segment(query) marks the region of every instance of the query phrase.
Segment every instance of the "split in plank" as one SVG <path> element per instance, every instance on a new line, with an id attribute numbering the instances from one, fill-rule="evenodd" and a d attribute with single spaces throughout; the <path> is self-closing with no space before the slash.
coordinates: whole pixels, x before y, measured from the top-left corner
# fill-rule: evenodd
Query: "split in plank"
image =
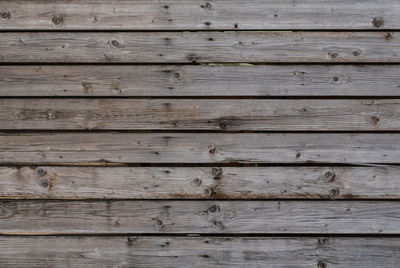
<path id="1" fill-rule="evenodd" d="M 400 202 L 394 201 L 242 201 L 181 201 L 110 201 L 76 201 L 20 200 L 18 201 L 0 201 L 0 234 L 82 234 L 93 235 L 97 234 L 158 233 L 176 234 L 195 233 L 203 234 L 212 233 L 238 234 L 242 233 L 257 234 L 360 234 L 399 234 L 399 218 Z"/>
<path id="2" fill-rule="evenodd" d="M 369 134 L 352 134 L 342 133 L 338 134 L 318 133 L 275 133 L 271 134 L 261 133 L 119 133 L 115 132 L 101 133 L 56 133 L 4 133 L 0 135 L 0 164 L 27 164 L 76 163 L 80 164 L 95 163 L 101 164 L 122 163 L 308 163 L 383 164 L 398 164 L 400 160 L 400 134 L 396 133 Z"/>
<path id="3" fill-rule="evenodd" d="M 400 199 L 400 183 L 398 179 L 400 172 L 400 168 L 395 166 L 377 167 L 186 167 L 63 167 L 41 166 L 39 167 L 0 167 L 0 198 L 59 199 L 130 199 L 166 199 L 170 198 L 179 199 L 211 198 L 222 199 L 265 199 L 269 198 L 320 199 L 349 199 L 353 198 L 362 199 Z"/>
<path id="4" fill-rule="evenodd" d="M 216 1 L 188 0 L 184 1 L 174 0 L 137 0 L 133 1 L 119 0 L 112 1 L 102 0 L 94 1 L 80 0 L 36 1 L 2 0 L 1 10 L 0 29 L 15 30 L 74 30 L 78 29 L 95 30 L 197 30 L 219 29 L 226 30 L 253 29 L 380 29 L 400 29 L 399 11 L 400 13 L 400 4 L 395 0 L 385 0 L 375 1 L 371 0 L 357 1 L 304 0 L 288 1 L 258 0 L 220 0 Z"/>
<path id="5" fill-rule="evenodd" d="M 238 99 L 234 100 L 182 99 L 52 99 L 0 99 L 0 129 L 19 130 L 80 130 L 84 129 L 115 130 L 188 130 L 255 131 L 335 131 L 339 130 L 350 131 L 369 131 L 373 130 L 384 131 L 400 131 L 400 99 L 394 99 L 374 100 L 370 99 L 360 100 L 322 100 L 318 99 L 304 100 L 272 100 Z"/>
<path id="6" fill-rule="evenodd" d="M 28 33 L 18 32 L 1 32 L 0 49 L 0 63 L 97 63 L 192 63 L 225 62 L 283 63 L 290 62 L 296 63 L 313 62 L 321 63 L 328 62 L 336 63 L 343 62 L 375 62 L 400 63 L 400 33 L 369 32 L 236 32 L 229 32 L 103 32 L 99 33 L 89 32 L 32 32 Z"/>
<path id="7" fill-rule="evenodd" d="M 248 66 L 227 64 L 215 66 L 191 65 L 169 65 L 165 66 L 151 65 L 130 66 L 126 65 L 113 66 L 105 65 L 93 65 L 89 66 L 81 65 L 53 66 L 46 65 L 22 66 L 0 66 L 0 96 L 107 96 L 153 96 L 157 97 L 196 96 L 343 96 L 400 96 L 400 68 L 396 65 L 260 65 Z"/>
<path id="8" fill-rule="evenodd" d="M 0 257 L 2 264 L 10 268 L 19 267 L 65 267 L 66 263 L 70 267 L 183 267 L 202 267 L 258 267 L 290 267 L 307 268 L 311 267 L 364 268 L 390 268 L 397 267 L 400 257 L 399 238 L 323 237 L 190 237 L 125 236 L 87 237 L 82 236 L 36 237 L 13 237 L 0 237 Z"/>

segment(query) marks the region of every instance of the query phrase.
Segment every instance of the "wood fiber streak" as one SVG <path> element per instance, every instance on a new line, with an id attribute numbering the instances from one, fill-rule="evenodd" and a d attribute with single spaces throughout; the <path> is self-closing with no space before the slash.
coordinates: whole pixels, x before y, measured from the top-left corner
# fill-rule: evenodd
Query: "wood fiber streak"
<path id="1" fill-rule="evenodd" d="M 320 63 L 367 62 L 400 63 L 400 34 L 383 32 L 256 32 L 238 32 L 231 31 L 227 32 L 82 32 L 1 32 L 0 47 L 0 63 L 131 63 L 197 63 L 218 62 L 235 63 L 239 62 L 270 63 L 300 63 L 313 62 Z"/>
<path id="2" fill-rule="evenodd" d="M 316 131 L 320 130 L 327 131 L 337 130 L 356 131 L 375 130 L 400 131 L 400 100 L 314 100 L 227 100 L 159 99 L 155 100 L 143 99 L 0 99 L 0 128 L 14 130 L 72 130 L 81 129 L 120 130 L 206 130 L 243 131 L 247 130 L 260 131 L 265 130 L 282 131 Z"/>
<path id="3" fill-rule="evenodd" d="M 169 65 L 164 66 L 150 65 L 122 65 L 118 66 L 98 65 L 83 66 L 79 65 L 55 66 L 44 65 L 24 66 L 0 66 L 0 96 L 110 96 L 151 96 L 155 97 L 198 96 L 317 96 L 400 96 L 400 68 L 396 65 L 275 65 L 237 66 Z"/>
<path id="4" fill-rule="evenodd" d="M 45 266 L 58 267 L 109 267 L 188 267 L 189 262 L 191 267 L 255 267 L 259 268 L 267 266 L 285 268 L 334 267 L 339 268 L 373 268 L 377 267 L 388 268 L 397 267 L 400 256 L 399 238 L 366 238 L 320 237 L 316 238 L 306 237 L 295 238 L 285 237 L 280 238 L 268 237 L 235 238 L 219 237 L 138 237 L 134 236 L 112 237 L 75 237 L 0 237 L 0 258 L 3 264 L 10 268 L 21 267 L 41 267 Z"/>
<path id="5" fill-rule="evenodd" d="M 137 0 L 133 1 L 117 0 L 111 1 L 103 0 L 95 1 L 81 0 L 67 1 L 63 0 L 51 1 L 2 0 L 1 7 L 0 29 L 19 30 L 104 30 L 203 30 L 216 29 L 231 30 L 254 29 L 369 29 L 400 29 L 399 11 L 400 13 L 400 4 L 395 0 L 355 0 L 351 1 L 309 0 L 283 1 L 267 0 L 212 0 L 208 1 L 198 0 L 165 0 L 161 1 L 151 0 Z"/>
<path id="6" fill-rule="evenodd" d="M 400 203 L 396 201 L 326 201 L 320 202 L 308 201 L 182 201 L 59 201 L 0 201 L 0 234 L 84 234 L 159 233 L 175 234 L 196 233 L 204 234 L 211 233 L 238 234 L 242 233 L 261 234 L 353 234 L 399 234 L 399 215 Z"/>
<path id="7" fill-rule="evenodd" d="M 395 166 L 379 167 L 187 167 L 62 167 L 40 166 L 35 168 L 31 167 L 0 167 L 0 198 L 59 199 L 88 199 L 92 198 L 101 199 L 166 199 L 170 198 L 179 199 L 193 199 L 197 198 L 206 199 L 266 199 L 271 198 L 300 199 L 389 199 L 400 198 L 400 183 L 398 179 L 400 172 L 400 168 Z"/>
<path id="8" fill-rule="evenodd" d="M 343 133 L 335 134 L 313 133 L 275 133 L 271 134 L 257 133 L 121 133 L 114 132 L 102 133 L 47 133 L 5 133 L 0 136 L 0 163 L 27 163 L 35 164 L 58 163 L 96 163 L 100 164 L 123 163 L 331 163 L 364 164 L 379 163 L 384 164 L 399 163 L 400 155 L 400 134 L 395 133 L 369 134 L 351 134 Z"/>

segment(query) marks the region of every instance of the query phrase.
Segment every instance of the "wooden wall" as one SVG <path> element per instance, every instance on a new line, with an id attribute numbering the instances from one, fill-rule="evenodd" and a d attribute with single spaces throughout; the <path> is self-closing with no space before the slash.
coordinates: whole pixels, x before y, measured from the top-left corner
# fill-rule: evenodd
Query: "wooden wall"
<path id="1" fill-rule="evenodd" d="M 400 47 L 400 2 L 392 0 L 98 0 L 1 0 L 0 9 L 0 267 L 353 267 L 399 267 L 400 255 Z"/>

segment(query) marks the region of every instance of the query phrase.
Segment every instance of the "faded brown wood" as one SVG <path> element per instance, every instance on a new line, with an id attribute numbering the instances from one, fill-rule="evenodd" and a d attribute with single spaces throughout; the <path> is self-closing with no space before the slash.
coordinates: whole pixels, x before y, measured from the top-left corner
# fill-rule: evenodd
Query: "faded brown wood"
<path id="1" fill-rule="evenodd" d="M 255 62 L 259 63 L 268 62 L 293 62 L 297 63 L 312 62 L 377 62 L 400 63 L 400 35 L 396 33 L 373 32 L 239 32 L 228 32 L 84 32 L 31 32 L 27 33 L 15 32 L 3 32 L 0 41 L 0 62 L 6 63 L 25 62 L 44 63 L 48 62 L 91 63 L 187 63 L 228 62 Z"/>
<path id="2" fill-rule="evenodd" d="M 159 237 L 121 236 L 95 237 L 70 236 L 66 237 L 0 237 L 0 258 L 6 267 L 41 267 L 45 266 L 58 267 L 84 267 L 172 267 L 201 267 L 274 267 L 307 268 L 311 267 L 364 268 L 373 268 L 377 267 L 388 268 L 397 267 L 400 257 L 399 238 L 322 237 L 246 237 Z"/>
<path id="3" fill-rule="evenodd" d="M 399 234 L 399 216 L 400 202 L 392 201 L 242 201 L 138 201 L 37 201 L 0 201 L 0 234 L 90 234 L 163 233 L 174 234 L 197 233 L 203 234 L 214 233 L 237 234 L 241 233 L 262 234 L 288 234 L 292 233 L 309 234 Z"/>
<path id="4" fill-rule="evenodd" d="M 261 130 L 287 131 L 302 130 L 321 130 L 325 131 L 336 130 L 358 131 L 369 130 L 400 130 L 400 100 L 396 99 L 390 100 L 315 100 L 251 100 L 245 99 L 237 100 L 227 99 L 223 100 L 197 99 L 158 99 L 154 100 L 144 99 L 0 99 L 0 128 L 14 130 L 22 129 L 31 130 L 64 130 L 87 129 L 114 130 L 149 130 L 153 129 L 174 130 L 221 130 L 226 131 Z"/>
<path id="5" fill-rule="evenodd" d="M 312 96 L 400 96 L 399 84 L 400 68 L 396 65 L 266 65 L 244 66 L 236 65 L 214 66 L 170 65 L 166 66 L 148 65 L 134 66 L 124 65 L 118 66 L 96 65 L 87 66 L 77 65 L 57 66 L 37 65 L 35 66 L 0 66 L 0 96 L 155 96 L 159 97 L 167 96 Z"/>
<path id="6" fill-rule="evenodd" d="M 228 30 L 245 29 L 387 29 L 400 29 L 400 20 L 398 16 L 400 9 L 399 3 L 394 0 L 382 0 L 378 1 L 366 0 L 349 1 L 309 0 L 284 1 L 262 0 L 220 0 L 216 1 L 186 0 L 166 0 L 162 1 L 150 0 L 143 0 L 127 1 L 123 0 L 77 1 L 30 1 L 2 0 L 1 9 L 0 29 L 38 30 L 101 29 L 161 30 L 220 29 Z"/>
<path id="7" fill-rule="evenodd" d="M 396 133 L 369 134 L 351 134 L 343 133 L 337 134 L 313 133 L 275 133 L 271 134 L 257 133 L 235 133 L 231 134 L 221 133 L 119 133 L 115 132 L 101 133 L 56 133 L 5 133 L 0 136 L 0 163 L 82 163 L 114 164 L 123 163 L 344 163 L 348 164 L 399 163 L 400 155 L 400 134 Z"/>
<path id="8" fill-rule="evenodd" d="M 179 198 L 251 199 L 281 198 L 328 199 L 389 199 L 400 198 L 400 168 L 395 166 L 377 167 L 212 167 L 74 167 L 61 167 L 41 166 L 36 168 L 30 167 L 0 167 L 0 198 L 15 198 L 87 199 L 92 198 L 101 199 L 105 198 L 110 199 L 158 199 Z"/>

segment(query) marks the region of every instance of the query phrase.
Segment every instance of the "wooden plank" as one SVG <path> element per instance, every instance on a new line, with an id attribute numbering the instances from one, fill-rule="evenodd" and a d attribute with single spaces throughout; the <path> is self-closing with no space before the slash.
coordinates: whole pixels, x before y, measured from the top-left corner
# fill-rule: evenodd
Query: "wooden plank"
<path id="1" fill-rule="evenodd" d="M 14 130 L 71 130 L 88 129 L 111 130 L 149 130 L 153 129 L 172 130 L 207 130 L 240 131 L 250 130 L 257 131 L 265 130 L 302 131 L 321 131 L 343 130 L 350 131 L 385 130 L 400 131 L 400 99 L 370 100 L 321 100 L 317 99 L 307 100 L 278 100 L 230 99 L 226 100 L 194 99 L 133 99 L 0 99 L 0 128 Z"/>
<path id="2" fill-rule="evenodd" d="M 3 32 L 0 42 L 0 63 L 32 62 L 109 63 L 193 63 L 222 62 L 293 62 L 297 63 L 310 62 L 383 62 L 400 63 L 400 35 L 396 33 L 372 32 L 258 32 L 231 32 L 104 32 L 100 33 L 92 32 Z"/>
<path id="3" fill-rule="evenodd" d="M 142 0 L 128 1 L 124 0 L 110 1 L 104 0 L 92 1 L 82 0 L 64 1 L 39 1 L 3 0 L 1 7 L 0 29 L 22 30 L 62 30 L 75 29 L 140 30 L 178 30 L 185 29 L 189 30 L 218 29 L 230 30 L 245 29 L 400 29 L 400 21 L 398 17 L 400 5 L 396 0 L 382 0 L 378 1 L 366 0 L 349 1 L 309 0 L 284 1 L 264 0 L 212 0 L 208 1 L 196 0 L 181 1 L 177 0 L 169 0 L 157 1 Z"/>
<path id="4" fill-rule="evenodd" d="M 174 96 L 321 96 L 400 96 L 399 84 L 400 68 L 396 65 L 256 65 L 252 66 L 228 65 L 216 66 L 170 65 L 166 66 L 150 65 L 131 66 L 127 65 L 112 66 L 106 65 L 78 65 L 56 66 L 43 65 L 25 66 L 0 66 L 0 96 L 147 96 L 167 97 Z"/>
<path id="5" fill-rule="evenodd" d="M 231 167 L 94 167 L 63 167 L 41 166 L 36 168 L 30 167 L 0 167 L 0 198 L 10 199 L 14 198 L 88 199 L 92 198 L 101 199 L 105 198 L 110 199 L 166 199 L 170 198 L 179 199 L 211 198 L 222 199 L 263 199 L 272 198 L 297 199 L 301 198 L 314 199 L 370 199 L 400 199 L 399 167 L 394 166 L 378 167 Z"/>
<path id="6" fill-rule="evenodd" d="M 393 163 L 398 164 L 400 157 L 400 134 L 396 133 L 369 134 L 350 134 L 344 133 L 336 134 L 314 133 L 275 133 L 271 134 L 257 133 L 136 133 L 56 133 L 5 133 L 0 136 L 0 163 L 26 164 L 75 163 L 96 163 L 100 164 L 125 163 L 344 163 L 348 164 Z"/>
<path id="7" fill-rule="evenodd" d="M 37 201 L 0 201 L 0 209 L 2 221 L 0 221 L 0 234 L 111 234 L 140 233 L 164 233 L 175 234 L 190 233 L 263 234 L 288 234 L 292 233 L 309 234 L 399 234 L 399 222 L 397 213 L 400 208 L 400 203 L 396 201 L 247 201 L 150 201 L 63 201 L 59 200 L 53 201 L 35 200 Z"/>
<path id="8" fill-rule="evenodd" d="M 98 237 L 73 236 L 62 237 L 0 237 L 0 257 L 2 264 L 8 267 L 66 267 L 121 267 L 187 267 L 190 262 L 190 267 L 267 267 L 292 267 L 307 268 L 311 267 L 364 268 L 372 268 L 377 267 L 388 268 L 397 267 L 400 256 L 399 238 L 324 237 L 196 237 L 116 236 Z"/>

